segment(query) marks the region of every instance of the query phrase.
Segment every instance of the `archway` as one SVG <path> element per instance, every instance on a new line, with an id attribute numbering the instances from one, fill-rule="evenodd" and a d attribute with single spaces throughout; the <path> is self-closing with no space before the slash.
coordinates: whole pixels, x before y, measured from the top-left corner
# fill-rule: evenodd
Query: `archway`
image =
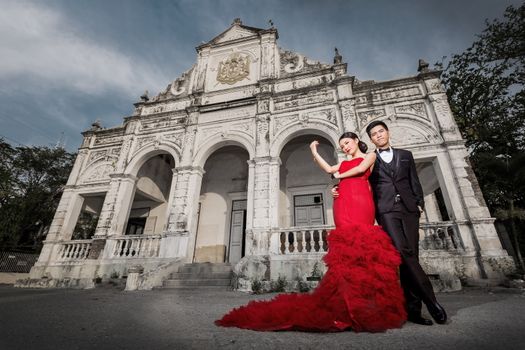
<path id="1" fill-rule="evenodd" d="M 309 146 L 313 140 L 319 141 L 318 153 L 330 164 L 337 164 L 337 156 L 331 142 L 323 136 L 313 135 L 301 135 L 290 139 L 282 149 L 280 153 L 281 165 L 280 169 L 279 222 L 279 227 L 293 227 L 298 226 L 303 227 L 329 225 L 333 225 L 332 210 L 333 199 L 330 193 L 331 185 L 331 177 L 321 169 L 313 162 Z"/>
<path id="2" fill-rule="evenodd" d="M 237 263 L 244 255 L 246 216 L 246 207 L 248 176 L 248 165 L 249 153 L 243 148 L 236 145 L 226 145 L 215 150 L 206 160 L 204 166 L 205 173 L 202 180 L 198 210 L 199 209 L 193 261 L 198 262 L 224 262 Z"/>
<path id="3" fill-rule="evenodd" d="M 124 233 L 128 235 L 155 234 L 160 234 L 164 230 L 167 220 L 168 205 L 173 175 L 173 169 L 175 165 L 175 160 L 169 153 L 160 153 L 149 158 L 138 170 L 134 196 L 129 212 L 128 218 Z"/>

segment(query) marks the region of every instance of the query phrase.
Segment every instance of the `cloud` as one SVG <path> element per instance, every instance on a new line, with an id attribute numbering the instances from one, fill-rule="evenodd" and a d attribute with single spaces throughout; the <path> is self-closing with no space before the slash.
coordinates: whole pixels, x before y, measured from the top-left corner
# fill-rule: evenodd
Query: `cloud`
<path id="1" fill-rule="evenodd" d="M 37 81 L 36 85 L 44 85 L 49 88 L 70 89 L 85 93 L 98 95 L 113 90 L 135 96 L 143 89 L 157 89 L 166 85 L 166 77 L 155 67 L 108 46 L 102 46 L 94 40 L 86 37 L 73 26 L 61 12 L 36 3 L 12 1 L 3 4 L 0 13 L 0 56 L 2 60 L 0 67 L 0 80 L 9 81 Z"/>

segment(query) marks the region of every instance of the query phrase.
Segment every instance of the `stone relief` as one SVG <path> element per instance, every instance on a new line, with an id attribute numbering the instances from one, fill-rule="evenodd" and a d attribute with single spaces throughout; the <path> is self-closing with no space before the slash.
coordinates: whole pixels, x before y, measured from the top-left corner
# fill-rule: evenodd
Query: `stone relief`
<path id="1" fill-rule="evenodd" d="M 178 133 L 174 133 L 166 134 L 162 135 L 162 139 L 168 141 L 166 142 L 171 142 L 175 144 L 180 148 L 182 147 L 182 140 L 184 136 L 184 133 L 182 132 L 176 132 Z"/>
<path id="2" fill-rule="evenodd" d="M 156 137 L 154 136 L 148 136 L 150 137 L 145 137 L 136 139 L 136 143 L 135 152 L 138 152 L 145 144 L 150 143 L 155 141 Z"/>
<path id="3" fill-rule="evenodd" d="M 372 110 L 360 112 L 357 112 L 358 117 L 359 127 L 360 128 L 367 124 L 371 121 L 385 116 L 386 114 L 385 109 L 375 109 L 377 110 Z"/>
<path id="4" fill-rule="evenodd" d="M 413 103 L 415 104 L 404 105 L 395 107 L 395 112 L 401 114 L 403 113 L 408 114 L 415 115 L 423 118 L 428 119 L 424 103 Z"/>
<path id="5" fill-rule="evenodd" d="M 99 162 L 103 160 L 110 160 L 108 159 L 113 158 L 117 159 L 120 153 L 120 147 L 117 147 L 113 148 L 93 151 L 90 151 L 88 159 L 86 168 L 89 167 L 94 163 Z"/>
<path id="6" fill-rule="evenodd" d="M 120 135 L 118 136 L 113 136 L 99 137 L 97 136 L 95 140 L 95 145 L 109 144 L 114 143 L 118 143 L 122 142 L 122 136 Z"/>
<path id="7" fill-rule="evenodd" d="M 258 113 L 264 113 L 269 112 L 270 100 L 266 99 L 264 100 L 259 100 L 258 103 L 257 107 Z"/>
<path id="8" fill-rule="evenodd" d="M 109 180 L 109 175 L 115 171 L 115 165 L 113 164 L 104 163 L 96 166 L 90 171 L 85 173 L 82 177 L 83 179 L 82 183 L 86 183 L 97 182 L 105 180 Z"/>
<path id="9" fill-rule="evenodd" d="M 382 102 L 405 98 L 415 96 L 422 96 L 419 86 L 412 86 L 410 87 L 403 87 L 388 89 L 378 90 L 374 90 L 369 92 L 364 95 L 360 95 L 356 97 L 357 104 L 371 104 L 377 102 Z"/>
<path id="10" fill-rule="evenodd" d="M 394 126 L 390 128 L 391 141 L 392 145 L 399 147 L 400 146 L 417 145 L 427 143 L 429 143 L 428 135 L 424 135 L 421 133 L 413 129 L 405 127 L 398 127 Z"/>
<path id="11" fill-rule="evenodd" d="M 308 93 L 299 95 L 290 95 L 274 99 L 274 110 L 281 110 L 312 104 L 318 103 L 333 102 L 334 96 L 331 91 L 320 91 L 317 90 L 313 91 L 309 91 Z"/>
<path id="12" fill-rule="evenodd" d="M 329 68 L 331 66 L 320 62 L 311 60 L 306 57 L 305 56 L 295 52 L 279 49 L 280 59 L 280 66 L 281 76 L 291 75 L 299 72 L 308 71 L 317 71 L 325 68 Z"/>
<path id="13" fill-rule="evenodd" d="M 280 56 L 281 70 L 287 73 L 295 73 L 300 71 L 304 66 L 304 56 L 291 51 L 283 51 L 285 52 L 280 52 Z"/>
<path id="14" fill-rule="evenodd" d="M 154 130 L 166 128 L 179 126 L 183 126 L 185 122 L 185 117 L 183 116 L 174 117 L 174 116 L 159 118 L 151 120 L 144 120 L 140 121 L 140 125 L 139 129 L 140 131 L 149 130 Z"/>
<path id="15" fill-rule="evenodd" d="M 315 123 L 315 120 L 327 121 L 336 126 L 337 126 L 336 113 L 334 109 L 330 108 L 331 109 L 326 109 L 285 116 L 273 118 L 273 126 L 272 131 L 274 135 L 278 134 L 281 130 L 285 128 L 289 125 L 298 122 L 304 126 L 311 122 L 311 123 Z"/>
<path id="16" fill-rule="evenodd" d="M 233 53 L 225 59 L 218 64 L 216 80 L 221 83 L 225 84 L 232 85 L 248 77 L 250 73 L 250 56 L 245 54 L 237 53 Z"/>

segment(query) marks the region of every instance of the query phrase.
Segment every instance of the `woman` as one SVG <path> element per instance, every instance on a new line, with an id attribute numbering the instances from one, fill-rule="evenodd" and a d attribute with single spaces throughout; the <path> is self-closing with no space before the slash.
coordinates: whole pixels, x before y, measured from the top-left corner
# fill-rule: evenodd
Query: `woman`
<path id="1" fill-rule="evenodd" d="M 376 332 L 401 327 L 406 320 L 403 292 L 399 283 L 398 270 L 401 260 L 388 235 L 379 227 L 374 225 L 374 205 L 368 179 L 376 157 L 375 153 L 365 154 L 368 146 L 359 140 L 355 133 L 347 132 L 340 137 L 339 144 L 348 159 L 334 166 L 330 166 L 317 152 L 318 141 L 313 141 L 310 146 L 314 161 L 325 171 L 340 179 L 339 190 L 339 197 L 334 200 L 334 219 L 336 228 L 328 234 L 328 251 L 323 259 L 328 268 L 326 273 L 316 289 L 311 293 L 297 294 L 299 293 L 281 294 L 269 301 L 252 301 L 245 306 L 232 310 L 220 320 L 215 321 L 216 325 L 266 331 L 274 330 L 337 331 L 347 330 Z"/>

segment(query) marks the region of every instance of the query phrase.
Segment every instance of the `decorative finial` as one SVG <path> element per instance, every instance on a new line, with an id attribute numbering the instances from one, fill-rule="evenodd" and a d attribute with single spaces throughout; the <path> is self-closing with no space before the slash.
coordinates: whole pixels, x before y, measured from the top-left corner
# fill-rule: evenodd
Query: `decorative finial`
<path id="1" fill-rule="evenodd" d="M 418 72 L 422 73 L 430 71 L 429 70 L 429 63 L 422 59 L 419 59 L 418 64 Z"/>
<path id="2" fill-rule="evenodd" d="M 242 25 L 242 22 L 240 18 L 235 18 L 232 24 L 233 25 Z"/>
<path id="3" fill-rule="evenodd" d="M 141 96 L 140 97 L 141 101 L 146 102 L 149 100 L 148 91 L 149 90 L 145 90 L 144 94 Z"/>
<path id="4" fill-rule="evenodd" d="M 274 29 L 272 28 L 274 28 L 274 24 L 272 20 L 273 19 L 269 19 L 268 24 L 269 22 L 270 28 Z"/>
<path id="5" fill-rule="evenodd" d="M 340 55 L 338 50 L 336 46 L 335 48 L 335 52 L 334 61 L 333 59 L 334 64 L 341 64 L 342 62 L 342 55 Z"/>
<path id="6" fill-rule="evenodd" d="M 91 128 L 90 130 L 94 131 L 102 129 L 100 122 L 100 121 L 98 118 L 96 121 L 91 124 Z"/>

